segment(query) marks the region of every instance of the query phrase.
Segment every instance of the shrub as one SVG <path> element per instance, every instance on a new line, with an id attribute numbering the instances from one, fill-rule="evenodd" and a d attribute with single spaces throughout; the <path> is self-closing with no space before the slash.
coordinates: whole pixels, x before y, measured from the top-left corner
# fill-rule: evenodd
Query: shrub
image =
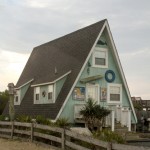
<path id="1" fill-rule="evenodd" d="M 39 124 L 48 125 L 52 125 L 53 124 L 50 119 L 44 117 L 40 115 L 39 114 L 36 118 L 36 122 Z"/>
<path id="2" fill-rule="evenodd" d="M 5 118 L 7 118 L 3 115 L 0 115 L 0 121 L 6 121 Z"/>
<path id="3" fill-rule="evenodd" d="M 59 118 L 56 122 L 55 124 L 56 126 L 64 128 L 65 127 L 69 126 L 68 118 Z"/>
<path id="4" fill-rule="evenodd" d="M 16 121 L 23 122 L 28 122 L 28 123 L 32 122 L 32 117 L 31 116 L 21 115 L 17 117 L 16 120 Z"/>
<path id="5" fill-rule="evenodd" d="M 100 140 L 106 141 L 109 142 L 118 143 L 122 144 L 126 142 L 125 141 L 122 136 L 117 133 L 113 132 L 109 130 L 105 130 L 101 131 L 98 131 L 94 133 L 93 134 L 94 137 Z"/>
<path id="6" fill-rule="evenodd" d="M 96 127 L 98 128 L 96 129 L 102 129 L 103 123 L 104 125 L 104 120 L 105 120 L 104 118 L 110 114 L 110 111 L 102 107 L 95 102 L 93 101 L 95 100 L 89 99 L 88 99 L 87 103 L 85 105 L 81 110 L 80 113 L 83 117 L 83 118 L 89 129 L 93 131 L 95 126 Z"/>

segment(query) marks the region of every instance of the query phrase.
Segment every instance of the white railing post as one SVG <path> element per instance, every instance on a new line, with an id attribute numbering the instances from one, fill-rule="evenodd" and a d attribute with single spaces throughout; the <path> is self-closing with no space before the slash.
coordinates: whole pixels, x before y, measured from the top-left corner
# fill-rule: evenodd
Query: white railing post
<path id="1" fill-rule="evenodd" d="M 131 112 L 132 111 L 128 110 L 128 131 L 131 131 Z"/>
<path id="2" fill-rule="evenodd" d="M 111 122 L 112 120 L 111 125 L 111 130 L 114 131 L 115 125 L 115 114 L 114 110 L 111 111 L 112 117 L 112 118 Z"/>

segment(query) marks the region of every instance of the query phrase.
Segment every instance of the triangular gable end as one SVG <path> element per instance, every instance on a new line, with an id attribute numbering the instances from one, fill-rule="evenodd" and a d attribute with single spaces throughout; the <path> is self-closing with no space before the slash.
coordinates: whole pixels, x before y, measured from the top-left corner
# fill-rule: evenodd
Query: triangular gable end
<path id="1" fill-rule="evenodd" d="M 125 87 L 128 97 L 133 113 L 136 121 L 137 123 L 137 118 L 135 112 L 131 99 L 130 93 L 129 90 L 125 77 L 121 64 L 117 51 L 117 49 L 116 49 L 114 41 L 109 27 L 108 21 L 106 20 L 96 40 L 95 39 L 95 43 L 94 43 L 92 48 L 88 55 L 88 56 L 85 61 L 84 64 L 81 69 L 71 89 L 70 90 L 70 91 L 65 100 L 58 114 L 57 115 L 56 119 L 53 121 L 56 121 L 60 116 L 68 100 L 72 93 L 72 92 L 76 85 L 86 65 L 89 59 L 93 52 L 96 45 L 104 30 L 105 29 L 107 30 L 110 40 L 112 48 L 113 54 L 114 52 L 114 57 L 117 63 L 119 69 L 118 69 L 120 73 L 123 80 L 123 83 Z"/>
<path id="2" fill-rule="evenodd" d="M 106 27 L 110 40 L 113 52 L 114 52 L 114 57 L 116 60 L 120 73 L 123 80 L 123 83 L 125 87 L 129 101 L 134 115 L 136 121 L 137 123 L 137 119 L 136 115 L 132 102 L 131 98 L 131 94 L 130 94 L 126 79 L 124 73 L 121 63 L 119 57 L 115 44 L 113 38 L 112 34 L 110 30 L 110 28 L 107 20 L 106 22 Z"/>

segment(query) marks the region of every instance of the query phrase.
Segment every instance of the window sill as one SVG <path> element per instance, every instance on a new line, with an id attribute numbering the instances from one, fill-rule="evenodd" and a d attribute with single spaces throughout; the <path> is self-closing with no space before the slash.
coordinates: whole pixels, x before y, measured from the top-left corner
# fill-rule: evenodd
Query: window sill
<path id="1" fill-rule="evenodd" d="M 106 65 L 104 66 L 96 65 L 91 66 L 94 68 L 108 68 L 108 66 Z"/>

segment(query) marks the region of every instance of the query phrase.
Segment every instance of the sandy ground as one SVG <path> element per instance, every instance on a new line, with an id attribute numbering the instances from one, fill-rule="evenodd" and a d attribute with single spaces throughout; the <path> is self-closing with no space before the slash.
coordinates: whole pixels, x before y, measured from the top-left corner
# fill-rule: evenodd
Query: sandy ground
<path id="1" fill-rule="evenodd" d="M 55 149 L 46 148 L 36 144 L 28 142 L 25 142 L 17 140 L 4 139 L 0 138 L 0 150 L 53 150 Z"/>

